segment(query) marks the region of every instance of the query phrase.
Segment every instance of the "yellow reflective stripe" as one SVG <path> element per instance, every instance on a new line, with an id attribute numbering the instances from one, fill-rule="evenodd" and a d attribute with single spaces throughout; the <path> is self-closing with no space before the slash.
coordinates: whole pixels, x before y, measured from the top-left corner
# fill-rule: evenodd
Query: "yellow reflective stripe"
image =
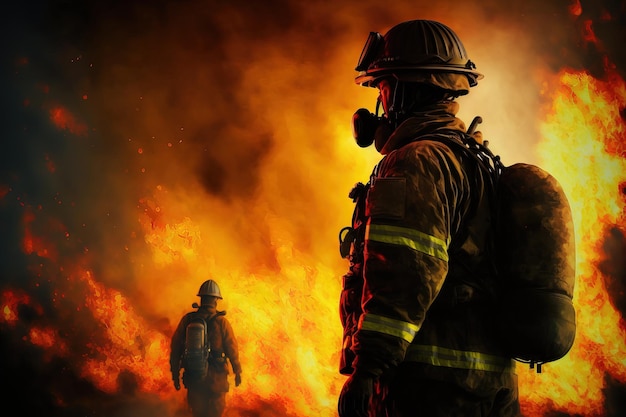
<path id="1" fill-rule="evenodd" d="M 405 361 L 425 363 L 437 366 L 498 372 L 508 371 L 513 372 L 515 368 L 515 363 L 513 359 L 491 355 L 479 352 L 463 351 L 427 345 L 410 345 L 405 356 Z"/>
<path id="2" fill-rule="evenodd" d="M 395 226 L 375 224 L 369 224 L 366 226 L 365 239 L 368 240 L 397 245 L 405 246 L 447 262 L 448 261 L 447 242 L 434 236 L 413 229 Z"/>
<path id="3" fill-rule="evenodd" d="M 408 322 L 393 319 L 373 314 L 364 313 L 360 318 L 358 328 L 364 330 L 373 331 L 401 338 L 411 343 L 419 330 L 419 326 L 413 324 Z"/>

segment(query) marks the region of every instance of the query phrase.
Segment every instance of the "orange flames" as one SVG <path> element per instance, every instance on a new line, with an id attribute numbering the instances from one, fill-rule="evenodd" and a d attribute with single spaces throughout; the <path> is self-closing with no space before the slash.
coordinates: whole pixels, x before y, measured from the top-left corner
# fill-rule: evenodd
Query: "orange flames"
<path id="1" fill-rule="evenodd" d="M 260 162 L 258 184 L 244 199 L 230 199 L 208 192 L 192 174 L 186 179 L 187 166 L 174 167 L 183 172 L 184 185 L 164 185 L 155 173 L 166 158 L 154 152 L 176 152 L 184 148 L 184 141 L 166 137 L 166 150 L 155 151 L 157 139 L 134 145 L 142 139 L 132 139 L 132 157 L 141 158 L 141 195 L 133 195 L 132 229 L 113 253 L 123 252 L 131 261 L 122 268 L 115 256 L 84 249 L 79 255 L 63 256 L 62 243 L 73 242 L 67 228 L 40 206 L 32 208 L 24 201 L 22 252 L 32 257 L 37 285 L 51 285 L 53 307 L 59 311 L 60 322 L 46 321 L 41 307 L 28 293 L 5 288 L 0 296 L 0 328 L 18 326 L 21 306 L 33 309 L 39 318 L 21 339 L 44 350 L 47 358 L 61 357 L 75 364 L 77 373 L 104 393 L 119 394 L 122 375 L 134 374 L 139 392 L 160 399 L 174 414 L 185 405 L 185 394 L 174 390 L 169 371 L 169 339 L 180 317 L 190 309 L 201 282 L 209 278 L 217 279 L 224 297 L 217 308 L 225 310 L 239 342 L 243 384 L 232 388 L 227 397 L 227 417 L 254 415 L 335 417 L 337 397 L 345 378 L 337 374 L 342 333 L 337 309 L 341 277 L 347 266 L 338 256 L 337 231 L 349 223 L 353 206 L 347 195 L 354 182 L 366 180 L 379 155 L 372 150 L 363 151 L 354 159 L 355 146 L 350 137 L 349 115 L 365 100 L 354 100 L 354 94 L 376 94 L 362 89 L 342 90 L 337 96 L 338 107 L 321 126 L 315 126 L 284 99 L 293 96 L 293 78 L 301 85 L 302 69 L 288 70 L 289 65 L 276 66 L 274 77 L 285 83 L 258 83 L 257 74 L 266 72 L 267 62 L 251 60 L 242 90 L 254 91 L 249 104 L 261 119 L 275 117 L 276 103 L 268 103 L 267 96 L 280 103 L 281 119 L 273 132 L 281 145 Z M 626 235 L 625 203 L 626 163 L 623 144 L 626 128 L 620 109 L 626 108 L 626 84 L 616 74 L 601 82 L 584 72 L 564 71 L 556 77 L 546 99 L 551 106 L 541 124 L 540 165 L 560 181 L 571 202 L 576 227 L 577 279 L 575 298 L 579 330 L 574 347 L 564 359 L 545 365 L 540 375 L 519 364 L 520 392 L 524 417 L 542 417 L 554 410 L 587 417 L 603 416 L 606 375 L 626 385 L 626 333 L 621 316 L 612 303 L 597 263 L 601 261 L 602 241 L 609 227 L 617 227 Z M 48 116 L 56 128 L 83 137 L 89 129 L 65 108 L 56 105 Z M 302 90 L 302 102 L 311 103 L 320 98 L 317 91 Z M 353 61 L 342 52 L 334 59 L 343 61 L 336 67 L 352 69 Z M 62 165 L 46 159 L 50 175 L 57 175 Z M 9 187 L 0 185 L 0 203 L 10 194 Z M 582 12 L 580 3 L 573 2 L 571 13 L 578 17 Z M 94 257 L 107 258 L 100 268 L 91 267 Z M 163 115 L 142 102 L 144 113 Z M 330 172 L 325 157 L 342 170 Z M 86 325 L 83 316 L 87 313 L 97 327 Z M 589 26 L 587 42 L 596 41 Z M 311 152 L 308 147 L 323 147 L 320 153 Z M 111 199 L 121 192 L 111 187 Z M 340 83 L 350 82 L 351 72 Z M 77 334 L 85 336 L 77 346 Z M 360 43 L 349 49 L 359 51 Z"/>
<path id="2" fill-rule="evenodd" d="M 293 415 L 335 416 L 336 398 L 344 379 L 337 374 L 340 329 L 336 313 L 341 268 L 326 262 L 336 255 L 332 243 L 325 258 L 318 258 L 299 249 L 283 220 L 267 216 L 276 267 L 245 271 L 226 268 L 236 263 L 238 246 L 247 242 L 234 239 L 222 222 L 228 208 L 214 201 L 209 218 L 180 216 L 177 210 L 184 213 L 179 196 L 159 185 L 151 197 L 142 199 L 138 217 L 151 258 L 138 260 L 138 267 L 185 275 L 185 282 L 172 278 L 170 288 L 146 288 L 146 297 L 161 296 L 173 325 L 188 308 L 201 281 L 208 276 L 216 277 L 225 297 L 220 308 L 226 309 L 238 337 L 244 370 L 242 386 L 232 389 L 227 401 L 234 410 L 256 409 L 264 400 L 272 403 L 272 409 L 288 410 Z M 608 81 L 599 81 L 583 72 L 564 71 L 558 78 L 559 88 L 553 92 L 552 109 L 542 126 L 541 165 L 559 179 L 570 199 L 575 219 L 578 256 L 576 298 L 579 332 L 574 347 L 564 359 L 545 366 L 542 375 L 518 365 L 523 411 L 527 417 L 540 417 L 549 409 L 562 410 L 584 416 L 602 416 L 605 374 L 626 383 L 626 335 L 621 317 L 611 303 L 597 267 L 601 239 L 608 225 L 624 226 L 624 198 L 618 187 L 626 181 L 626 161 L 616 152 L 607 152 L 607 143 L 620 143 L 626 128 L 618 110 L 626 106 L 626 87 L 624 81 L 615 76 Z M 131 372 L 137 376 L 139 389 L 181 406 L 183 399 L 171 386 L 168 360 L 170 331 L 163 331 L 144 319 L 122 292 L 105 287 L 91 271 L 77 267 L 67 280 L 81 285 L 85 301 L 75 309 L 90 311 L 105 333 L 104 342 L 90 342 L 87 347 L 92 353 L 81 365 L 81 374 L 104 392 L 117 391 L 120 372 Z M 31 343 L 61 357 L 70 355 L 67 344 L 54 329 L 33 327 L 28 336 Z M 25 221 L 24 251 L 46 257 L 56 250 L 46 239 L 33 236 L 28 226 L 34 221 L 34 213 L 28 212 Z M 5 291 L 2 302 L 4 323 L 16 321 L 17 305 L 32 303 L 28 296 Z M 224 250 L 232 255 L 216 258 Z M 63 298 L 65 289 L 61 286 L 58 297 Z M 264 207 L 260 206 L 256 215 L 263 213 Z"/>
<path id="3" fill-rule="evenodd" d="M 90 348 L 95 352 L 101 353 L 104 360 L 97 358 L 86 361 L 83 374 L 97 383 L 98 387 L 108 392 L 114 392 L 118 389 L 117 378 L 122 371 L 130 371 L 139 378 L 139 387 L 142 391 L 165 395 L 169 367 L 167 358 L 164 354 L 169 349 L 169 342 L 163 334 L 151 328 L 134 310 L 130 302 L 122 294 L 117 291 L 106 288 L 101 284 L 95 281 L 90 271 L 80 271 L 79 279 L 83 280 L 87 287 L 85 306 L 94 316 L 96 320 L 104 325 L 107 343 L 103 346 L 95 343 L 90 344 Z"/>
<path id="4" fill-rule="evenodd" d="M 243 368 L 243 385 L 230 391 L 228 402 L 237 410 L 260 409 L 262 401 L 271 401 L 273 410 L 287 410 L 294 415 L 335 416 L 336 397 L 343 379 L 337 373 L 340 327 L 337 315 L 339 285 L 338 272 L 331 269 L 324 262 L 298 250 L 279 219 L 268 218 L 263 221 L 273 222 L 269 246 L 275 253 L 275 269 L 260 268 L 251 272 L 224 269 L 222 263 L 229 264 L 230 260 L 227 256 L 216 259 L 215 254 L 220 248 L 211 248 L 213 240 L 232 251 L 233 263 L 237 258 L 237 244 L 246 245 L 245 238 L 234 243 L 220 224 L 220 216 L 195 220 L 185 216 L 173 222 L 168 217 L 169 208 L 177 204 L 161 186 L 154 195 L 161 201 L 144 200 L 144 215 L 141 219 L 146 241 L 151 247 L 152 263 L 165 270 L 172 268 L 190 276 L 185 283 L 175 282 L 177 288 L 168 293 L 175 299 L 186 300 L 176 306 L 179 312 L 171 319 L 176 323 L 184 311 L 188 310 L 201 281 L 209 277 L 215 277 L 225 298 L 217 308 L 225 309 L 237 336 Z M 328 256 L 336 256 L 334 246 Z"/>
<path id="5" fill-rule="evenodd" d="M 523 404 L 527 417 L 542 416 L 546 406 L 585 416 L 603 416 L 603 397 L 604 379 L 607 374 L 622 383 L 626 382 L 626 334 L 622 318 L 609 299 L 601 273 L 597 270 L 603 236 L 609 227 L 616 226 L 625 232 L 624 195 L 620 187 L 626 180 L 626 161 L 616 148 L 613 153 L 608 150 L 611 143 L 621 144 L 623 154 L 623 139 L 626 132 L 626 124 L 618 112 L 626 106 L 626 83 L 614 74 L 606 81 L 600 81 L 583 72 L 563 71 L 555 81 L 559 87 L 554 93 L 552 108 L 542 126 L 542 141 L 539 146 L 539 152 L 543 159 L 541 164 L 559 180 L 570 200 L 574 218 L 577 250 L 577 284 L 574 297 L 577 310 L 578 332 L 574 347 L 566 357 L 545 367 L 544 374 L 538 375 L 520 368 L 520 390 L 524 400 Z"/>
<path id="6" fill-rule="evenodd" d="M 5 290 L 0 299 L 1 304 L 2 308 L 2 313 L 0 316 L 4 322 L 12 323 L 18 320 L 17 310 L 19 305 L 30 304 L 30 298 L 27 294 L 23 293 L 17 293 L 11 290 Z"/>

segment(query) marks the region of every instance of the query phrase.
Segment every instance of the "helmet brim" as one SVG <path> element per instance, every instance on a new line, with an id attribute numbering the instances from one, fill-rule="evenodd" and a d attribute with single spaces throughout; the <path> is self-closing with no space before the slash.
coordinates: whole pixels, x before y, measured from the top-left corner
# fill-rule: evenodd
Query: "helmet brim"
<path id="1" fill-rule="evenodd" d="M 355 83 L 367 87 L 376 87 L 377 81 L 383 78 L 392 76 L 401 81 L 414 82 L 424 82 L 438 86 L 451 91 L 461 91 L 466 89 L 456 81 L 452 83 L 445 81 L 443 83 L 437 79 L 445 78 L 446 74 L 452 74 L 463 75 L 468 82 L 468 89 L 477 85 L 477 81 L 484 78 L 483 74 L 473 70 L 461 67 L 455 68 L 448 66 L 431 65 L 427 66 L 399 67 L 392 67 L 373 69 L 361 72 L 355 79 Z"/>

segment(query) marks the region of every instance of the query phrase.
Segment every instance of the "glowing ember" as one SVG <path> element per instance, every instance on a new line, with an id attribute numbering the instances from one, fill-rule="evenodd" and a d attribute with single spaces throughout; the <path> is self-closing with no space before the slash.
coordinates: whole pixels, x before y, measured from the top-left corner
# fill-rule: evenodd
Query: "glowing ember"
<path id="1" fill-rule="evenodd" d="M 60 356 L 64 356 L 66 348 L 65 344 L 59 342 L 59 341 L 55 334 L 55 331 L 51 329 L 46 329 L 32 328 L 29 334 L 30 341 L 35 345 L 39 346 L 45 349 L 49 349 L 54 348 L 55 354 Z"/>
<path id="2" fill-rule="evenodd" d="M 5 290 L 0 299 L 0 304 L 1 310 L 0 317 L 0 321 L 9 322 L 9 323 L 14 322 L 18 319 L 17 309 L 20 304 L 29 304 L 30 300 L 29 296 L 21 292 L 15 292 L 11 290 Z"/>
<path id="3" fill-rule="evenodd" d="M 75 116 L 71 113 L 65 107 L 57 106 L 50 110 L 50 119 L 57 127 L 61 129 L 65 129 L 76 135 L 81 136 L 87 134 L 87 126 L 83 123 L 78 121 Z"/>

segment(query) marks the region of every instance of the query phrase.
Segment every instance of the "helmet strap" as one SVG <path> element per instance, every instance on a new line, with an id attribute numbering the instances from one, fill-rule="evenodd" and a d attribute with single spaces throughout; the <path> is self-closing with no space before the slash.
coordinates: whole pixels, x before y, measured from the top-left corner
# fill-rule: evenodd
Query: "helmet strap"
<path id="1" fill-rule="evenodd" d="M 407 104 L 405 101 L 407 100 L 406 93 L 406 85 L 396 79 L 389 107 L 387 110 L 387 118 L 395 130 L 407 117 Z"/>

